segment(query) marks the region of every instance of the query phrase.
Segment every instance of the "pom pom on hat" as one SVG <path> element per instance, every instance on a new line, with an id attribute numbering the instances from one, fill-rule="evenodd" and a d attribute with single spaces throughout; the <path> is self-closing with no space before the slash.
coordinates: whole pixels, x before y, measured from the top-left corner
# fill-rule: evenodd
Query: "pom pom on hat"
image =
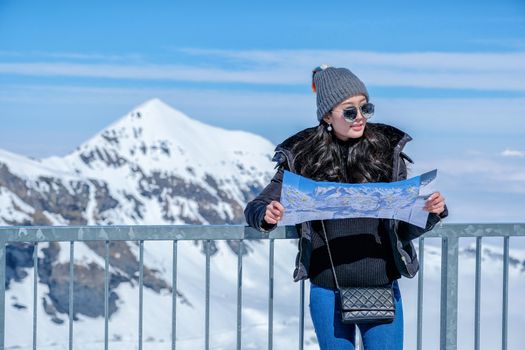
<path id="1" fill-rule="evenodd" d="M 312 90 L 315 94 L 317 92 L 317 88 L 314 79 L 314 77 L 316 74 L 317 73 L 324 70 L 330 66 L 326 64 L 321 64 L 321 65 L 315 68 L 312 72 Z"/>

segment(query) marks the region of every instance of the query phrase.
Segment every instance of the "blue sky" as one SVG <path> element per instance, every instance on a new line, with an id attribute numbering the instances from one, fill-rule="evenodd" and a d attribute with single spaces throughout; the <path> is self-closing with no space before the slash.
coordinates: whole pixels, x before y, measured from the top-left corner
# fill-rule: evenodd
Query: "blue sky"
<path id="1" fill-rule="evenodd" d="M 392 124 L 410 133 L 415 139 L 406 149 L 416 161 L 413 172 L 441 168 L 442 188 L 450 192 L 464 220 L 519 220 L 525 208 L 525 190 L 525 3 L 519 0 L 418 2 L 414 1 L 290 1 L 219 1 L 174 2 L 170 1 L 91 1 L 87 2 L 0 0 L 0 144 L 0 148 L 34 157 L 64 155 L 137 105 L 155 96 L 194 118 L 218 126 L 255 132 L 276 143 L 296 131 L 315 124 L 315 98 L 310 88 L 310 69 L 322 63 L 348 67 L 366 83 L 377 111 L 373 121 Z M 490 203 L 500 203 L 494 210 Z"/>

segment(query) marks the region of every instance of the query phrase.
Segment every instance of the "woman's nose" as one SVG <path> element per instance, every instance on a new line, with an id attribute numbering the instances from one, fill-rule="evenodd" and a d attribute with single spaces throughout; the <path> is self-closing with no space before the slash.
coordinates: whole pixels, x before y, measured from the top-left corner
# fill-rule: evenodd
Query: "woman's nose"
<path id="1" fill-rule="evenodd" d="M 363 121 L 361 120 L 365 119 L 360 109 L 358 107 L 357 112 L 357 114 L 355 120 L 356 121 Z"/>

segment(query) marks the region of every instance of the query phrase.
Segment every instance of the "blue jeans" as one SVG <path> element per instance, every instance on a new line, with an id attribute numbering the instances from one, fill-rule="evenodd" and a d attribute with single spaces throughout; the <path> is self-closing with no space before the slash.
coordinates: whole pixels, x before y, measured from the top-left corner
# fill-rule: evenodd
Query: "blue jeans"
<path id="1" fill-rule="evenodd" d="M 326 289 L 311 283 L 310 292 L 310 312 L 317 337 L 321 350 L 341 350 L 346 349 L 351 350 L 355 350 L 355 325 L 351 324 L 342 324 L 340 311 L 335 298 L 335 291 L 330 289 Z M 393 286 L 396 311 L 396 317 L 392 323 L 382 324 L 363 324 L 357 325 L 361 333 L 365 350 L 403 350 L 403 315 L 401 295 L 397 281 L 394 281 Z"/>

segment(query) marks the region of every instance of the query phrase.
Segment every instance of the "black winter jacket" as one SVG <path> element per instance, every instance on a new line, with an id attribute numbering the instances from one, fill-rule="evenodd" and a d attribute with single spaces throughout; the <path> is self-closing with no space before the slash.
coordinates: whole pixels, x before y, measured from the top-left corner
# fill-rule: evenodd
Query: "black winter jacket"
<path id="1" fill-rule="evenodd" d="M 265 215 L 266 207 L 273 200 L 279 201 L 280 197 L 284 170 L 288 170 L 294 173 L 292 148 L 295 143 L 303 139 L 316 129 L 312 127 L 304 130 L 290 137 L 276 147 L 273 159 L 277 164 L 278 171 L 271 181 L 255 199 L 248 203 L 244 212 L 248 225 L 262 231 L 272 231 L 277 226 L 267 224 L 263 219 Z M 381 223 L 389 233 L 395 263 L 398 270 L 401 275 L 411 278 L 415 276 L 419 268 L 417 256 L 412 240 L 431 230 L 440 220 L 448 215 L 447 207 L 441 215 L 430 213 L 425 229 L 402 221 L 391 219 L 381 219 Z M 367 128 L 375 128 L 388 136 L 393 154 L 393 170 L 391 178 L 392 182 L 407 179 L 407 169 L 404 161 L 413 162 L 402 150 L 406 144 L 412 139 L 409 135 L 392 126 L 375 123 L 367 123 Z M 296 259 L 296 264 L 293 276 L 295 281 L 303 280 L 308 278 L 309 265 L 312 248 L 311 239 L 313 227 L 311 221 L 296 225 L 299 234 L 298 251 Z"/>

